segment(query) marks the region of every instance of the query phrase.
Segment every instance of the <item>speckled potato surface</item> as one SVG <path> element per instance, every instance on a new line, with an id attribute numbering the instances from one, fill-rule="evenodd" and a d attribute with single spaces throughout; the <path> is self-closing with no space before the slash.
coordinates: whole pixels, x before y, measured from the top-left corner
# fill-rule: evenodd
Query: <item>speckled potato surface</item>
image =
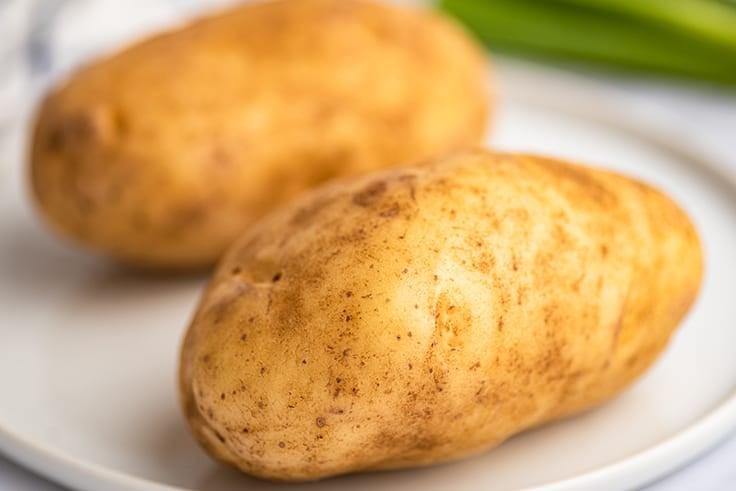
<path id="1" fill-rule="evenodd" d="M 489 109 L 485 56 L 470 38 L 441 14 L 359 0 L 281 0 L 241 6 L 175 31 L 162 34 L 84 68 L 46 98 L 39 112 L 31 156 L 31 184 L 39 208 L 55 229 L 89 247 L 136 266 L 163 269 L 190 269 L 211 266 L 242 230 L 269 210 L 329 178 L 409 163 L 479 142 L 484 133 Z"/>
<path id="2" fill-rule="evenodd" d="M 613 397 L 643 373 L 656 360 L 698 293 L 703 267 L 699 239 L 687 216 L 669 198 L 646 185 L 615 174 L 534 156 L 491 153 L 479 149 L 420 166 L 332 182 L 272 213 L 246 232 L 225 256 L 203 298 L 183 343 L 180 364 L 180 395 L 186 418 L 196 438 L 214 457 L 260 477 L 284 480 L 316 479 L 348 472 L 424 465 L 455 459 L 488 449 L 519 431 L 584 410 Z"/>

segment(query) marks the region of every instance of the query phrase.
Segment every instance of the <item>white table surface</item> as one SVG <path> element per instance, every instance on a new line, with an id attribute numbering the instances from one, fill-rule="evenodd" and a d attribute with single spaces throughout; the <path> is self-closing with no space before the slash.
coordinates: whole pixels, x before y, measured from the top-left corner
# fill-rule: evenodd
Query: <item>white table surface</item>
<path id="1" fill-rule="evenodd" d="M 700 152 L 705 157 L 736 174 L 736 92 L 729 93 L 690 85 L 677 85 L 639 78 L 596 75 L 570 75 L 560 72 L 549 75 L 562 84 L 569 79 L 583 84 L 609 104 L 628 112 L 631 117 L 669 137 L 684 142 Z M 110 0 L 85 1 L 77 0 L 53 25 L 49 42 L 53 59 L 42 74 L 16 72 L 12 81 L 3 86 L 0 77 L 0 101 L 7 104 L 0 104 L 0 131 L 8 124 L 22 124 L 39 91 L 55 76 L 66 71 L 80 59 L 89 55 L 89 45 L 100 51 L 136 33 L 152 29 L 199 7 L 192 7 L 196 2 L 169 0 L 157 2 L 155 8 L 143 8 L 135 20 L 120 20 L 119 2 Z M 725 435 L 722 444 L 692 463 L 646 488 L 652 491 L 723 491 L 736 489 L 736 435 Z M 0 490 L 35 491 L 56 491 L 64 489 L 18 466 L 0 455 Z M 9 25 L 19 25 L 25 14 L 20 7 L 11 19 L 7 4 L 0 6 L 0 26 L 5 34 Z M 95 18 L 90 30 L 80 29 L 81 20 Z M 17 101 L 9 112 L 7 101 Z M 221 4 L 231 0 L 207 0 Z M 27 83 L 17 83 L 25 75 Z M 139 1 L 138 6 L 147 5 Z"/>

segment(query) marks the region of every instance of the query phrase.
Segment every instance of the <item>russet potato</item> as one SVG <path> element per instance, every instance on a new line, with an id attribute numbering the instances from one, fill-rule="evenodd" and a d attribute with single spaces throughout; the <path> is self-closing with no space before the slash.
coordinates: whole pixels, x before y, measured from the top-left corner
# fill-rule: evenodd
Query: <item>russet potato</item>
<path id="1" fill-rule="evenodd" d="M 619 175 L 547 158 L 476 150 L 461 153 L 423 165 L 334 181 L 275 211 L 244 232 L 219 265 L 184 340 L 180 360 L 180 394 L 185 416 L 195 437 L 214 457 L 259 477 L 282 480 L 310 480 L 349 472 L 427 465 L 481 452 L 524 430 L 592 407 L 613 397 L 639 377 L 656 360 L 697 295 L 703 268 L 699 239 L 689 219 L 671 199 L 647 185 Z"/>
<path id="2" fill-rule="evenodd" d="M 32 191 L 42 213 L 54 229 L 84 245 L 137 267 L 179 270 L 206 268 L 214 263 L 240 232 L 263 214 L 305 190 L 331 178 L 405 164 L 479 142 L 484 134 L 489 108 L 485 56 L 468 35 L 439 13 L 382 4 L 368 0 L 278 0 L 243 5 L 147 40 L 80 70 L 45 99 L 39 111 L 30 160 Z"/>

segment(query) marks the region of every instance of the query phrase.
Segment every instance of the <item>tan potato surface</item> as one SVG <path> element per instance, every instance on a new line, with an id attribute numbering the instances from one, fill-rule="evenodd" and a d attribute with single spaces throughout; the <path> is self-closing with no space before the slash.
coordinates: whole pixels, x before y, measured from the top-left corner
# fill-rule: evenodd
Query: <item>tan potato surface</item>
<path id="1" fill-rule="evenodd" d="M 134 265 L 153 269 L 196 269 L 212 265 L 231 242 L 257 218 L 301 192 L 333 177 L 404 164 L 479 142 L 484 133 L 489 106 L 483 54 L 467 35 L 439 14 L 384 5 L 364 0 L 281 0 L 239 7 L 140 43 L 82 69 L 46 98 L 39 112 L 31 156 L 32 193 L 45 217 L 55 229 L 87 246 Z"/>
<path id="2" fill-rule="evenodd" d="M 188 331 L 181 352 L 180 389 L 183 408 L 193 434 L 212 455 L 251 474 L 271 479 L 310 480 L 348 472 L 426 465 L 484 451 L 520 431 L 590 408 L 612 397 L 640 376 L 658 357 L 695 298 L 703 274 L 699 239 L 687 216 L 668 197 L 646 185 L 615 174 L 535 156 L 492 153 L 478 150 L 460 154 L 422 166 L 331 182 L 267 216 L 243 235 L 222 261 Z"/>

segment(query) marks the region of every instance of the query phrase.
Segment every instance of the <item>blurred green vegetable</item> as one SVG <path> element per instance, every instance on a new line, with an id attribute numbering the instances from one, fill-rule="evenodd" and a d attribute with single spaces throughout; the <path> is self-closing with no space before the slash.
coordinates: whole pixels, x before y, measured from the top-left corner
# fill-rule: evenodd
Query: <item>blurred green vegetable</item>
<path id="1" fill-rule="evenodd" d="M 736 86 L 736 3 L 724 0 L 439 0 L 440 7 L 463 22 L 492 48 L 588 62 L 624 69 L 653 72 L 699 79 L 715 83 Z"/>

